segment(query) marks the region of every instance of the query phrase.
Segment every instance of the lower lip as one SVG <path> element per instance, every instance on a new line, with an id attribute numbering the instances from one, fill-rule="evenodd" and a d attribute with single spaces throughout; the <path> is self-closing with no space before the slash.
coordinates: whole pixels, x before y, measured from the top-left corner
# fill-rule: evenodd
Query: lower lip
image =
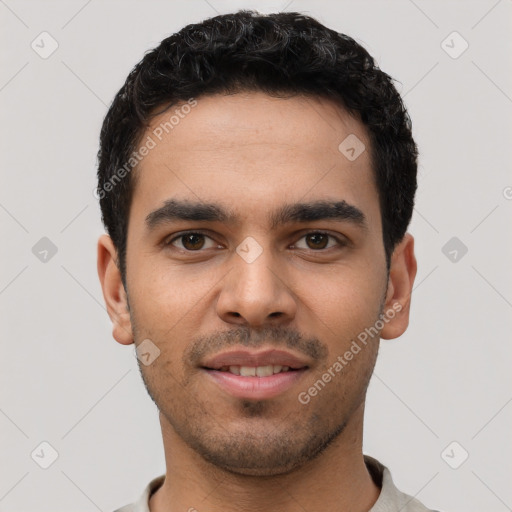
<path id="1" fill-rule="evenodd" d="M 292 387 L 304 374 L 307 369 L 303 369 L 279 373 L 266 377 L 244 377 L 233 374 L 229 372 L 205 369 L 206 373 L 226 392 L 235 397 L 248 399 L 259 400 L 268 399 L 279 395 Z"/>

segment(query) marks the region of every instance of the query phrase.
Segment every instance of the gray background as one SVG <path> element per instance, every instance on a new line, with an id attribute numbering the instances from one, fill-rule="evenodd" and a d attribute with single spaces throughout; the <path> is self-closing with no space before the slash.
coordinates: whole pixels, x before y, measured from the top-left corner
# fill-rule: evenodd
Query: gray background
<path id="1" fill-rule="evenodd" d="M 163 450 L 156 408 L 144 391 L 132 349 L 114 342 L 96 271 L 96 240 L 103 231 L 94 193 L 98 134 L 108 104 L 143 53 L 186 24 L 243 7 L 269 12 L 287 9 L 311 14 L 330 27 L 353 36 L 374 55 L 382 68 L 397 79 L 411 116 L 421 155 L 417 203 L 410 231 L 415 235 L 419 268 L 412 304 L 410 329 L 398 340 L 384 341 L 368 395 L 364 450 L 390 467 L 398 488 L 443 511 L 503 511 L 512 509 L 511 390 L 510 384 L 512 283 L 511 262 L 512 177 L 511 172 L 512 72 L 512 1 L 326 1 L 250 2 L 210 0 L 172 1 L 30 1 L 0 0 L 1 64 L 0 68 L 1 156 L 0 221 L 1 225 L 0 306 L 1 323 L 0 422 L 0 511 L 110 511 L 137 498 L 150 479 L 164 472 Z M 52 463 L 52 451 L 40 442 L 47 441 L 59 455 L 47 470 L 39 466 Z M 46 236 L 58 251 L 43 253 L 49 241 L 38 242 Z M 40 54 L 52 50 L 52 38 L 59 47 L 45 59 Z"/>

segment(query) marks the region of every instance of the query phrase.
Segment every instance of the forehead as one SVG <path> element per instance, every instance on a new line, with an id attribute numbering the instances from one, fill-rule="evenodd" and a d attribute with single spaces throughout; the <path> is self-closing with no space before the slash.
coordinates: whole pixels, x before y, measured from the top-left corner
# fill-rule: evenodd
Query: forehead
<path id="1" fill-rule="evenodd" d="M 224 204 L 241 216 L 254 214 L 278 202 L 292 203 L 305 198 L 309 200 L 335 199 L 353 204 L 378 201 L 371 167 L 369 139 L 364 125 L 331 100 L 301 96 L 289 98 L 275 98 L 259 92 L 249 92 L 230 95 L 213 95 L 201 97 L 187 104 L 176 105 L 153 119 L 140 142 L 152 147 L 137 167 L 137 179 L 131 208 L 144 216 L 170 199 L 176 198 Z"/>
<path id="2" fill-rule="evenodd" d="M 252 145 L 263 144 L 267 147 L 279 145 L 288 145 L 291 149 L 300 147 L 304 150 L 310 148 L 314 150 L 322 146 L 337 154 L 341 135 L 346 134 L 356 134 L 362 138 L 366 138 L 366 131 L 363 125 L 332 99 L 300 95 L 283 98 L 270 96 L 262 92 L 241 92 L 236 94 L 226 95 L 219 94 L 202 96 L 198 99 L 176 105 L 153 119 L 146 133 L 152 135 L 159 142 L 172 145 L 174 150 L 178 151 L 184 147 L 189 151 L 194 144 L 199 151 L 231 149 L 241 143 Z M 290 138 L 294 138 L 294 144 L 290 145 Z"/>

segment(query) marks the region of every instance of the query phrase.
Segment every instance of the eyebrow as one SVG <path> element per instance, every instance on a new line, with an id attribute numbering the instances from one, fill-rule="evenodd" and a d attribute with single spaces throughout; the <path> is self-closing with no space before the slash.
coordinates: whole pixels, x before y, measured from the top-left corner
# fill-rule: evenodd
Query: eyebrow
<path id="1" fill-rule="evenodd" d="M 280 226 L 294 222 L 301 222 L 305 223 L 314 221 L 331 219 L 350 223 L 366 229 L 367 223 L 364 213 L 358 208 L 343 200 L 337 201 L 318 200 L 318 201 L 296 203 L 284 205 L 269 215 L 269 223 L 272 230 Z M 185 200 L 170 199 L 165 201 L 164 205 L 148 214 L 145 220 L 146 227 L 150 231 L 163 224 L 178 220 L 220 222 L 236 224 L 238 215 L 233 211 L 215 203 L 193 202 Z"/>
<path id="2" fill-rule="evenodd" d="M 366 218 L 363 212 L 358 208 L 349 204 L 345 201 L 333 201 L 319 200 L 314 202 L 290 204 L 284 206 L 270 216 L 270 221 L 271 229 L 274 229 L 281 225 L 293 222 L 308 222 L 331 219 L 341 221 L 347 221 L 366 229 Z"/>

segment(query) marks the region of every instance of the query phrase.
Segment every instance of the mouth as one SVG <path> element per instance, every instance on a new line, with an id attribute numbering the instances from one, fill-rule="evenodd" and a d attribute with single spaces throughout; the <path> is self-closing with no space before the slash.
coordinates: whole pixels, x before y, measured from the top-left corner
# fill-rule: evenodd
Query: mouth
<path id="1" fill-rule="evenodd" d="M 228 372 L 235 375 L 243 377 L 268 377 L 277 374 L 293 371 L 297 371 L 298 369 L 280 365 L 250 366 L 231 365 L 221 367 L 216 371 L 224 372 Z M 205 368 L 207 369 L 214 370 L 211 368 Z"/>
<path id="2" fill-rule="evenodd" d="M 217 387 L 232 397 L 245 399 L 262 400 L 273 398 L 289 390 L 302 378 L 309 368 L 308 361 L 302 360 L 297 356 L 288 352 L 275 350 L 267 350 L 263 352 L 254 353 L 243 350 L 239 350 L 220 354 L 204 362 L 201 368 Z"/>

